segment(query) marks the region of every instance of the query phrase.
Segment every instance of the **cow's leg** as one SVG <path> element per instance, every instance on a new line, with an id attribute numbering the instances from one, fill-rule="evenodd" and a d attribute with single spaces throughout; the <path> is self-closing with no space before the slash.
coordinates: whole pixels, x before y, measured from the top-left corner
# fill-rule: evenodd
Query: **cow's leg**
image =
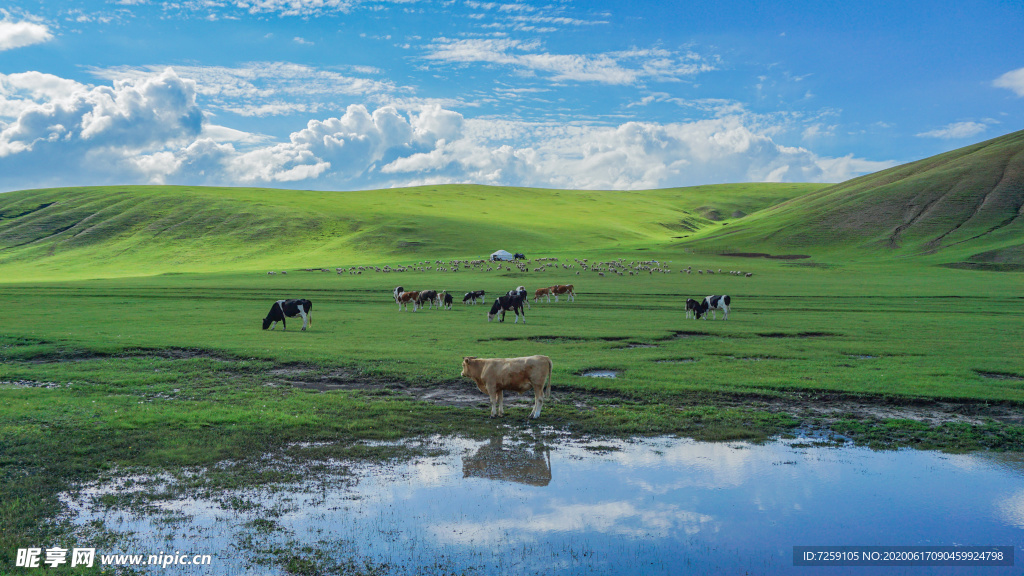
<path id="1" fill-rule="evenodd" d="M 501 393 L 488 390 L 489 395 L 491 404 L 491 412 L 490 417 L 493 418 L 497 415 L 498 404 Z"/>
<path id="2" fill-rule="evenodd" d="M 724 315 L 723 320 L 727 320 L 728 319 L 729 309 L 727 305 L 724 309 Z"/>
<path id="3" fill-rule="evenodd" d="M 298 311 L 301 316 L 303 320 L 303 326 L 301 330 L 304 331 L 307 329 L 307 315 L 302 306 L 300 306 L 302 305 L 298 306 Z"/>
<path id="4" fill-rule="evenodd" d="M 284 315 L 282 315 L 282 321 L 281 319 L 282 327 L 283 331 L 286 331 L 286 316 Z"/>
<path id="5" fill-rule="evenodd" d="M 558 293 L 555 293 L 555 301 L 557 304 L 558 300 Z"/>
<path id="6" fill-rule="evenodd" d="M 273 322 L 271 325 L 270 330 L 274 330 L 275 329 L 278 322 L 279 321 L 273 321 Z"/>
<path id="7" fill-rule="evenodd" d="M 498 415 L 498 417 L 504 417 L 503 404 L 503 398 L 504 394 L 503 390 L 498 389 L 497 393 Z"/>
<path id="8" fill-rule="evenodd" d="M 530 414 L 529 417 L 534 419 L 539 417 L 541 410 L 543 402 L 543 392 L 544 382 L 542 381 L 539 388 L 534 384 L 535 402 L 533 410 Z"/>

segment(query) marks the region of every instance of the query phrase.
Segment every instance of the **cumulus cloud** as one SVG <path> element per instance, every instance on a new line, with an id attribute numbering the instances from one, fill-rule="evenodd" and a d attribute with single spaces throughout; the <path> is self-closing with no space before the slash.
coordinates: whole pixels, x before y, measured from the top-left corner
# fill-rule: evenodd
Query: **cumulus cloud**
<path id="1" fill-rule="evenodd" d="M 916 134 L 918 137 L 944 139 L 951 139 L 966 138 L 974 136 L 984 132 L 987 128 L 987 124 L 971 121 L 952 123 L 942 128 Z"/>
<path id="2" fill-rule="evenodd" d="M 485 120 L 466 121 L 466 138 L 442 143 L 436 149 L 402 158 L 382 168 L 385 174 L 409 173 L 432 177 L 436 181 L 455 181 L 587 189 L 641 189 L 674 186 L 745 181 L 841 181 L 865 172 L 890 167 L 893 163 L 868 161 L 849 157 L 837 159 L 819 157 L 806 149 L 779 145 L 768 136 L 747 126 L 739 115 L 708 120 L 669 124 L 630 122 L 615 127 L 546 125 Z"/>
<path id="3" fill-rule="evenodd" d="M 430 182 L 471 182 L 487 184 L 582 189 L 639 189 L 727 182 L 768 181 L 838 181 L 892 165 L 848 156 L 840 158 L 819 157 L 808 149 L 781 145 L 773 139 L 779 127 L 717 102 L 718 116 L 703 120 L 671 123 L 627 122 L 615 126 L 468 118 L 437 103 L 379 106 L 349 105 L 342 114 L 308 121 L 304 127 L 291 132 L 286 141 L 214 124 L 195 99 L 205 89 L 171 68 L 156 74 L 131 74 L 106 86 L 90 86 L 36 72 L 0 76 L 0 113 L 12 120 L 0 123 L 0 169 L 9 187 L 137 182 L 224 185 L 289 185 L 327 189 L 375 188 Z M 259 91 L 259 87 L 242 82 L 236 85 L 222 83 L 217 90 Z"/>
<path id="4" fill-rule="evenodd" d="M 995 87 L 1004 88 L 1011 90 L 1019 96 L 1024 98 L 1024 68 L 1020 68 L 1006 73 L 992 82 Z"/>
<path id="5" fill-rule="evenodd" d="M 46 42 L 52 39 L 53 35 L 47 26 L 39 23 L 25 20 L 15 21 L 8 11 L 0 9 L 0 51 L 9 50 Z"/>
<path id="6" fill-rule="evenodd" d="M 235 113 L 244 116 L 269 116 L 319 112 L 327 103 L 336 101 L 339 95 L 357 96 L 361 99 L 384 99 L 386 95 L 390 95 L 407 91 L 389 82 L 354 76 L 289 62 L 254 62 L 235 67 L 209 66 L 174 66 L 175 71 L 182 76 L 195 80 L 197 93 L 209 108 Z M 90 70 L 96 77 L 112 81 L 124 79 L 143 80 L 162 73 L 164 66 L 120 67 Z"/>
<path id="7" fill-rule="evenodd" d="M 490 38 L 460 39 L 438 38 L 429 46 L 424 58 L 430 61 L 464 65 L 474 63 L 504 65 L 522 72 L 549 75 L 552 81 L 594 82 L 615 85 L 635 84 L 642 79 L 672 81 L 715 69 L 714 64 L 697 54 L 690 52 L 682 54 L 662 49 L 639 49 L 601 54 L 556 54 L 540 51 L 541 45 L 535 41 L 528 42 L 507 38 Z"/>
<path id="8" fill-rule="evenodd" d="M 195 83 L 179 77 L 169 68 L 162 74 L 142 82 L 120 81 L 111 86 L 90 87 L 36 73 L 6 76 L 2 84 L 20 87 L 25 98 L 11 100 L 17 93 L 6 93 L 4 109 L 19 112 L 12 122 L 0 125 L 0 170 L 14 183 L 21 179 L 41 178 L 47 181 L 61 177 L 73 179 L 75 175 L 117 174 L 131 178 L 136 174 L 122 172 L 138 154 L 172 147 L 193 141 L 201 133 L 203 117 L 194 100 Z"/>

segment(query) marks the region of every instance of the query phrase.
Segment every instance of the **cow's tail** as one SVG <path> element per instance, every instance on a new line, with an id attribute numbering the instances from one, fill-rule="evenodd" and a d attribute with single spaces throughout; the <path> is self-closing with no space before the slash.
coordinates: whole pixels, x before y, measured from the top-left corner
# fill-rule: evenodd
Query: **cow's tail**
<path id="1" fill-rule="evenodd" d="M 549 370 L 547 378 L 547 382 L 544 389 L 544 394 L 545 398 L 550 398 L 551 392 L 551 382 L 553 370 L 553 363 L 549 357 L 548 360 Z"/>

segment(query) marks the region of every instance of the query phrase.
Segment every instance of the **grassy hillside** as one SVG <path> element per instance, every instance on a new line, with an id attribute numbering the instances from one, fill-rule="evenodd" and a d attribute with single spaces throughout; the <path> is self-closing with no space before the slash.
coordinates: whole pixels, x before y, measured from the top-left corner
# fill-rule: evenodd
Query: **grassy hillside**
<path id="1" fill-rule="evenodd" d="M 530 254 L 656 245 L 676 241 L 718 221 L 742 216 L 822 187 L 814 184 L 738 184 L 636 192 L 571 191 L 455 185 L 358 192 L 317 192 L 238 188 L 202 188 L 154 186 L 47 189 L 0 194 L 0 269 L 5 280 L 131 276 L 174 272 L 200 272 L 329 266 L 356 263 L 395 262 L 454 257 L 482 257 L 499 248 Z"/>
<path id="2" fill-rule="evenodd" d="M 813 253 L 853 251 L 864 256 L 921 256 L 925 262 L 957 262 L 1019 266 L 1024 264 L 1024 220 L 1021 216 L 1024 203 L 1024 130 L 954 151 L 830 186 L 772 207 L 733 224 L 705 231 L 699 244 L 706 247 L 741 248 L 760 245 L 764 250 Z"/>

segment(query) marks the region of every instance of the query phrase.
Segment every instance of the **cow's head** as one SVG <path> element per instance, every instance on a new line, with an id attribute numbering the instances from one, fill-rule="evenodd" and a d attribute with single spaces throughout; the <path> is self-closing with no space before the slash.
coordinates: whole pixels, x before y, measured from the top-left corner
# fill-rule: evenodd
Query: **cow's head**
<path id="1" fill-rule="evenodd" d="M 464 357 L 462 367 L 462 371 L 461 375 L 464 377 L 471 377 L 469 370 L 470 366 L 470 361 L 475 359 L 477 357 Z"/>
<path id="2" fill-rule="evenodd" d="M 262 328 L 263 330 L 267 330 L 271 324 L 272 322 L 271 318 L 268 316 L 263 319 L 262 324 Z"/>
<path id="3" fill-rule="evenodd" d="M 501 304 L 500 299 L 495 299 L 495 300 L 488 314 L 488 322 L 492 321 L 497 314 L 501 308 Z"/>

